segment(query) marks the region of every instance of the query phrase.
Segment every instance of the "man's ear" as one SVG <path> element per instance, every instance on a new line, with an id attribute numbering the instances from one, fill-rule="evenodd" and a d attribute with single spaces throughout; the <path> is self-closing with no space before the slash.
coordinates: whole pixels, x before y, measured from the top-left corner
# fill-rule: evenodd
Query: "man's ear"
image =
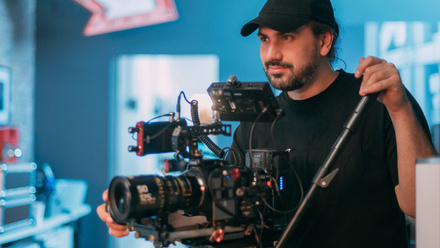
<path id="1" fill-rule="evenodd" d="M 320 52 L 321 56 L 327 56 L 332 47 L 334 36 L 333 32 L 331 30 L 320 35 Z"/>

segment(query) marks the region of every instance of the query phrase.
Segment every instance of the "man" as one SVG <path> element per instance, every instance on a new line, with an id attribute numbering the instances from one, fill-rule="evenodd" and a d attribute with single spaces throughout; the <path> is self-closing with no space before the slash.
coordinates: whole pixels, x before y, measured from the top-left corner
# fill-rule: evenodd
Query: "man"
<path id="1" fill-rule="evenodd" d="M 290 238 L 286 247 L 408 247 L 404 214 L 415 216 L 415 159 L 435 155 L 425 118 L 414 99 L 405 89 L 395 66 L 383 60 L 372 57 L 362 58 L 354 75 L 332 69 L 331 64 L 339 31 L 329 0 L 268 0 L 257 17 L 242 27 L 241 34 L 246 37 L 258 29 L 258 36 L 261 41 L 260 54 L 264 69 L 272 86 L 283 91 L 277 98 L 285 114 L 276 124 L 273 139 L 270 134 L 270 124 L 258 123 L 253 134 L 253 142 L 249 145 L 249 137 L 252 123 L 242 123 L 235 133 L 233 147 L 243 155 L 248 148 L 274 148 L 281 150 L 290 149 L 290 169 L 301 177 L 300 182 L 291 181 L 289 185 L 292 195 L 291 205 L 299 201 L 299 183 L 307 189 L 317 170 L 322 164 L 346 121 L 361 97 L 370 94 L 379 93 L 377 100 L 366 110 L 361 122 L 337 158 L 333 166 L 340 169 L 329 187 L 318 191 Z M 103 206 L 99 206 L 97 212 L 110 228 L 110 233 L 115 236 L 124 236 L 128 234 L 126 228 L 111 221 Z"/>
<path id="2" fill-rule="evenodd" d="M 415 162 L 417 158 L 435 155 L 424 116 L 413 98 L 405 90 L 398 72 L 394 65 L 375 57 L 362 58 L 354 76 L 340 70 L 335 72 L 330 65 L 334 54 L 334 45 L 339 34 L 339 29 L 334 17 L 333 9 L 329 0 L 269 0 L 256 18 L 243 26 L 241 33 L 244 37 L 259 29 L 258 36 L 261 41 L 260 54 L 264 69 L 272 86 L 283 91 L 277 98 L 286 115 L 278 121 L 274 134 L 275 145 L 267 134 L 270 126 L 263 124 L 257 125 L 254 132 L 252 148 L 276 147 L 280 150 L 291 149 L 290 160 L 291 166 L 300 176 L 302 185 L 309 186 L 317 170 L 321 166 L 334 143 L 361 96 L 380 92 L 378 98 L 381 103 L 375 102 L 367 109 L 362 121 L 337 158 L 333 166 L 341 169 L 329 187 L 318 191 L 293 234 L 287 247 L 408 247 L 404 215 L 415 216 Z M 243 123 L 235 133 L 233 146 L 243 153 L 249 147 L 250 123 Z"/>

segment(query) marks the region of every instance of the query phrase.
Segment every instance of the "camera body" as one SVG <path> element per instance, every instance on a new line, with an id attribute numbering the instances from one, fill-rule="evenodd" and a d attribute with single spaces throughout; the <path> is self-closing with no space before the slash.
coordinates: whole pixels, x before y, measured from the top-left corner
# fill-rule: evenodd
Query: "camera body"
<path id="1" fill-rule="evenodd" d="M 252 204 L 257 196 L 259 185 L 252 185 L 250 171 L 235 165 L 230 165 L 221 160 L 191 160 L 186 171 L 179 176 L 173 176 L 161 177 L 157 176 L 115 177 L 110 184 L 109 195 L 115 197 L 110 199 L 110 212 L 115 221 L 121 224 L 132 223 L 139 237 L 144 237 L 162 246 L 166 246 L 174 241 L 179 240 L 187 244 L 198 245 L 226 240 L 232 235 L 234 239 L 245 236 L 245 229 L 254 222 L 255 214 Z M 122 202 L 126 205 L 116 206 Z"/>
<path id="2" fill-rule="evenodd" d="M 156 247 L 166 247 L 178 241 L 191 246 L 214 246 L 231 243 L 233 247 L 241 247 L 237 242 L 245 239 L 248 247 L 271 246 L 288 222 L 285 210 L 287 205 L 283 203 L 283 186 L 288 174 L 288 153 L 269 150 L 252 150 L 247 153 L 246 164 L 234 164 L 222 159 L 204 159 L 198 148 L 199 140 L 205 140 L 207 135 L 231 135 L 231 127 L 216 120 L 212 125 L 198 125 L 188 126 L 186 121 L 171 119 L 165 122 L 138 122 L 135 127 L 129 128 L 129 132 L 137 135 L 137 144 L 128 148 L 139 156 L 152 153 L 175 152 L 175 158 L 182 157 L 187 160 L 186 169 L 178 176 L 143 175 L 127 177 L 114 177 L 110 184 L 109 193 L 108 210 L 115 222 L 133 227 L 136 232 L 136 237 L 141 237 L 154 242 Z M 264 121 L 270 121 L 270 115 L 275 116 L 282 111 L 276 111 L 276 102 L 273 97 L 267 96 L 268 85 L 261 83 L 247 83 L 233 84 L 229 82 L 225 84 L 215 83 L 208 89 L 214 103 L 213 111 L 225 115 L 229 120 L 235 116 L 243 116 L 236 112 L 252 111 L 245 116 L 255 117 L 256 111 L 265 111 Z M 242 108 L 232 103 L 237 100 L 247 104 Z M 257 97 L 257 93 L 264 97 L 263 101 Z M 267 101 L 270 108 L 264 106 Z M 247 98 L 246 91 L 251 93 Z M 236 96 L 235 91 L 239 92 Z"/>

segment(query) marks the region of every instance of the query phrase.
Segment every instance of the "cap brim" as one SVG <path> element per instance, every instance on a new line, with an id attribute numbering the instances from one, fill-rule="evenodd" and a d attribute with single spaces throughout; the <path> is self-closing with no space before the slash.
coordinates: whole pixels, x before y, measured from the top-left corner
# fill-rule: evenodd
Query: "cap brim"
<path id="1" fill-rule="evenodd" d="M 263 16 L 259 16 L 244 25 L 241 30 L 241 35 L 245 37 L 253 33 L 260 26 L 264 26 L 277 31 L 284 33 L 290 32 L 295 30 L 301 26 L 309 22 L 311 20 L 307 17 L 289 16 L 281 15 L 277 14 L 271 15 L 266 14 Z"/>
<path id="2" fill-rule="evenodd" d="M 258 17 L 257 17 L 244 25 L 241 30 L 241 35 L 245 37 L 250 35 L 251 34 L 258 28 L 260 24 L 258 19 L 260 18 Z"/>

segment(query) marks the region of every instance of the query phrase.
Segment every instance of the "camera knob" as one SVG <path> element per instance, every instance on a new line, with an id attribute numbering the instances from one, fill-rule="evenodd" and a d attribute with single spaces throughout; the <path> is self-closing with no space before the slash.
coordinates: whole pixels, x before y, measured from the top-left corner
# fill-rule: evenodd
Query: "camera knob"
<path id="1" fill-rule="evenodd" d="M 134 127 L 129 127 L 128 129 L 128 133 L 132 134 L 137 132 L 138 130 L 138 128 Z"/>
<path id="2" fill-rule="evenodd" d="M 212 234 L 210 238 L 211 242 L 214 241 L 218 243 L 222 241 L 223 241 L 225 234 L 223 229 L 221 228 L 217 229 L 212 233 Z"/>
<path id="3" fill-rule="evenodd" d="M 129 152 L 138 152 L 139 151 L 139 147 L 135 146 L 129 146 L 128 149 Z"/>

